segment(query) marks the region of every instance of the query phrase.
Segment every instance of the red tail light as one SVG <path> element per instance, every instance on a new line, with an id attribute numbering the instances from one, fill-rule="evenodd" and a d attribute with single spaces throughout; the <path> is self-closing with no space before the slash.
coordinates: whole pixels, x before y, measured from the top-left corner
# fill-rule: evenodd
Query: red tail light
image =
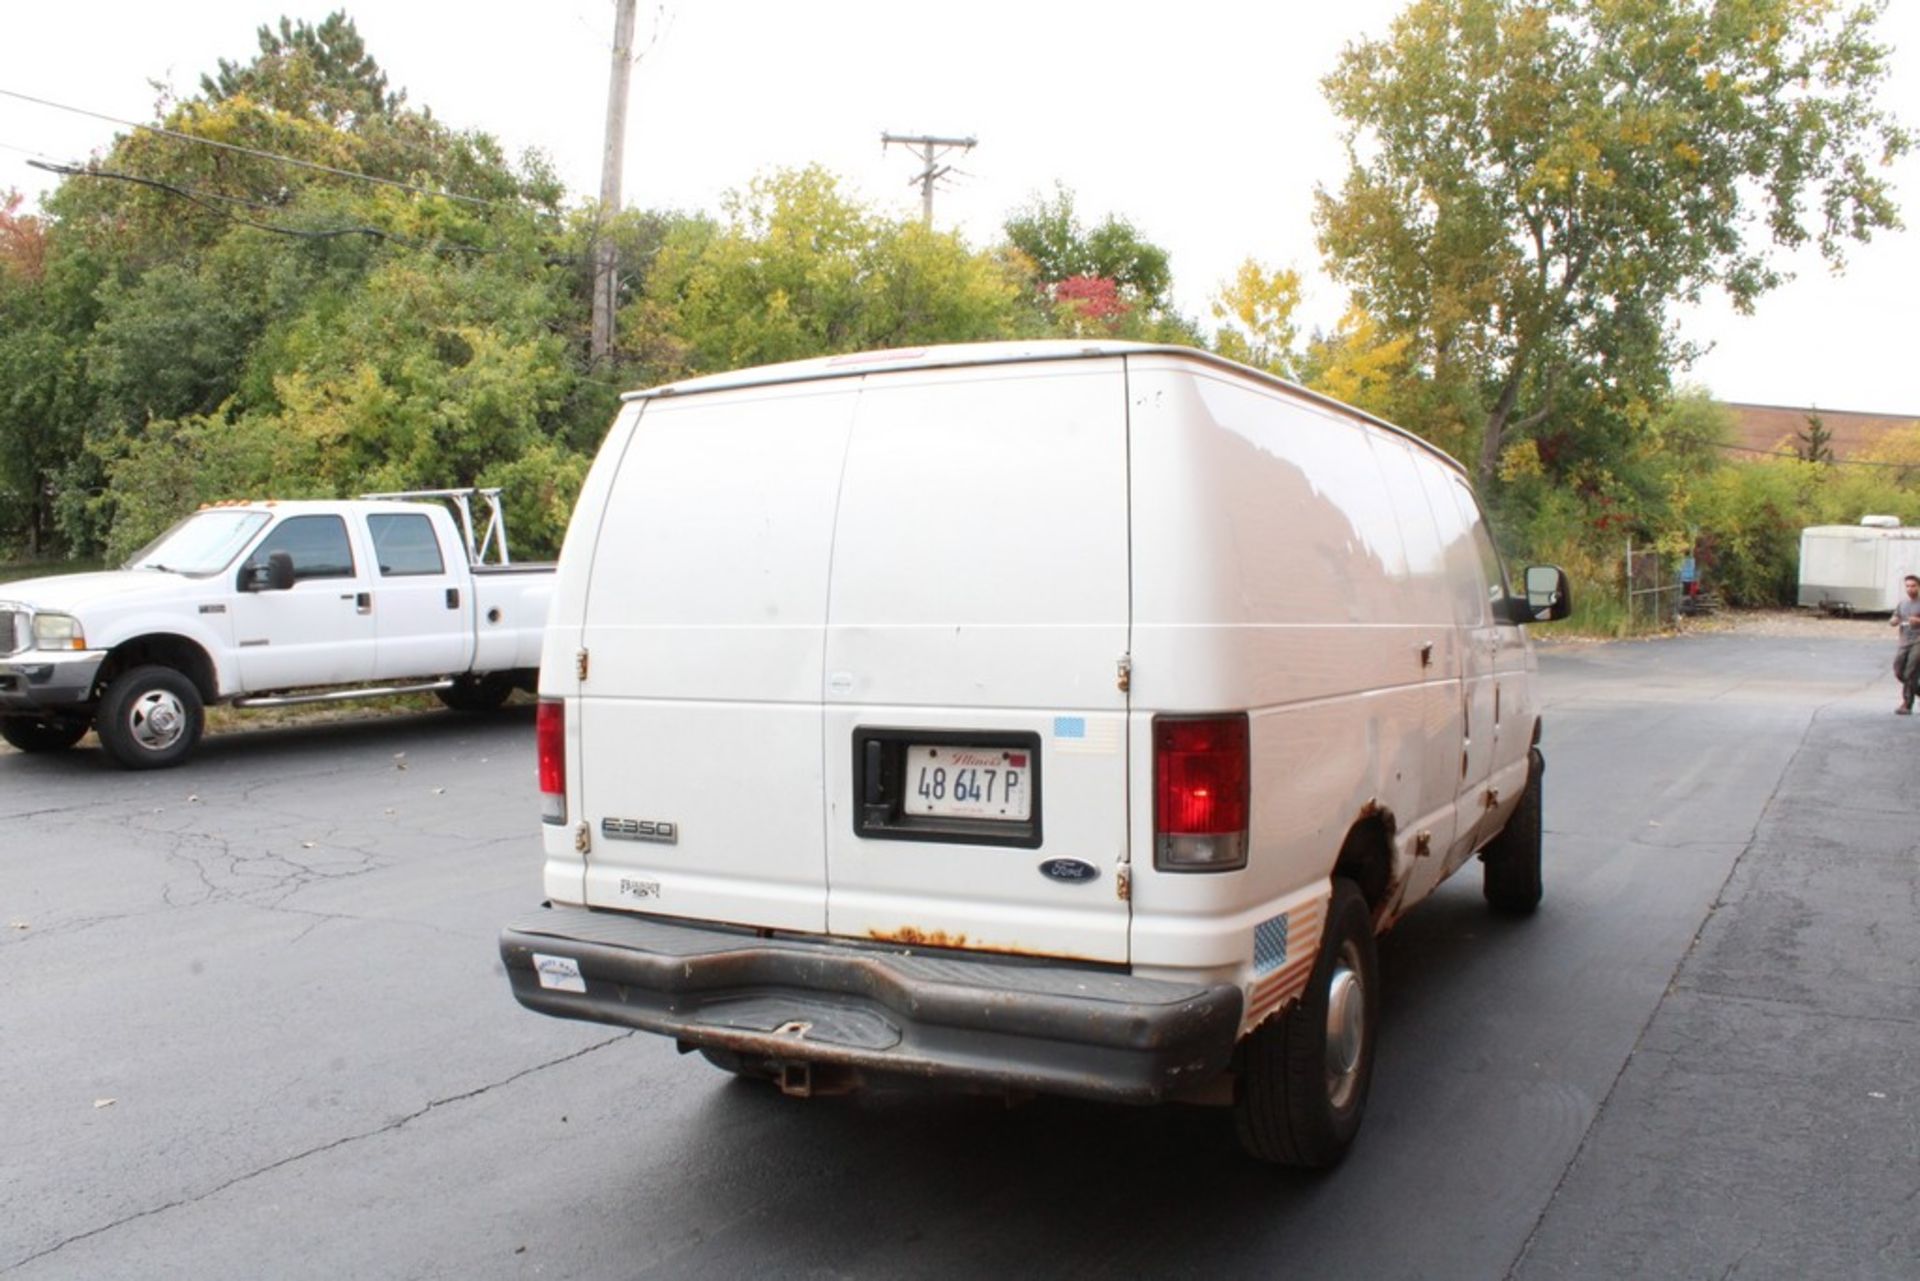
<path id="1" fill-rule="evenodd" d="M 1165 870 L 1229 870 L 1246 865 L 1250 808 L 1250 759 L 1248 718 L 1242 715 L 1188 719 L 1158 719 L 1154 722 L 1156 866 Z"/>
<path id="2" fill-rule="evenodd" d="M 542 798 L 542 821 L 551 824 L 566 823 L 565 703 L 556 699 L 543 699 L 538 704 L 536 718 L 536 733 L 538 782 Z"/>

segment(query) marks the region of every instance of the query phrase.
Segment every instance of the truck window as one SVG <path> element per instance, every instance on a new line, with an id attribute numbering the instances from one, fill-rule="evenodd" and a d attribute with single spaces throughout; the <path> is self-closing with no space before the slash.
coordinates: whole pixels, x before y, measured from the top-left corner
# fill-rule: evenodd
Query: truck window
<path id="1" fill-rule="evenodd" d="M 380 575 L 384 577 L 440 575 L 445 572 L 444 562 L 429 518 L 424 513 L 406 514 L 374 514 L 367 517 Z"/>
<path id="2" fill-rule="evenodd" d="M 286 550 L 292 557 L 296 580 L 355 577 L 355 566 L 344 519 L 337 515 L 292 516 L 268 533 L 249 558 L 249 565 L 265 565 L 270 553 Z"/>

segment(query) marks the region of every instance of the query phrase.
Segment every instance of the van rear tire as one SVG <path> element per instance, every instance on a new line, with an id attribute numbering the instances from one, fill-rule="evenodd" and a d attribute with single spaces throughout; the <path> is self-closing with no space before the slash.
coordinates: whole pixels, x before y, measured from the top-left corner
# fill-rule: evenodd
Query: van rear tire
<path id="1" fill-rule="evenodd" d="M 1315 1169 L 1332 1167 L 1345 1156 L 1359 1130 L 1371 1081 L 1379 1010 L 1378 961 L 1371 913 L 1358 887 L 1350 879 L 1335 878 L 1320 952 L 1306 990 L 1295 1007 L 1258 1028 L 1243 1044 L 1234 1108 L 1239 1142 L 1248 1155 L 1263 1162 Z"/>
<path id="2" fill-rule="evenodd" d="M 723 1048 L 701 1047 L 696 1052 L 713 1066 L 743 1080 L 770 1082 L 777 1078 L 778 1073 L 772 1064 L 746 1058 L 736 1051 Z"/>
<path id="3" fill-rule="evenodd" d="M 1524 916 L 1533 913 L 1543 897 L 1542 858 L 1543 832 L 1542 803 L 1543 756 L 1538 748 L 1530 748 L 1528 781 L 1519 803 L 1504 829 L 1485 847 L 1480 856 L 1483 864 L 1483 894 L 1492 911 L 1503 915 Z"/>

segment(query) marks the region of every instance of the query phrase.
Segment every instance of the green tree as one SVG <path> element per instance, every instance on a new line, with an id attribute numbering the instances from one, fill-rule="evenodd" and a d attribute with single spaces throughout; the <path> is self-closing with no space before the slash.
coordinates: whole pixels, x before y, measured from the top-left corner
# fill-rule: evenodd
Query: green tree
<path id="1" fill-rule="evenodd" d="M 1040 281 L 1052 284 L 1074 277 L 1094 277 L 1112 280 L 1134 302 L 1147 307 L 1165 307 L 1172 282 L 1169 254 L 1162 248 L 1144 239 L 1130 222 L 1111 214 L 1092 229 L 1083 225 L 1076 211 L 1073 192 L 1058 186 L 1051 197 L 1036 196 L 1004 221 L 1003 229 L 1008 241 L 1035 263 Z"/>
<path id="2" fill-rule="evenodd" d="M 319 119 L 339 129 L 374 118 L 392 119 L 403 105 L 405 94 L 389 91 L 387 77 L 368 51 L 354 24 L 343 11 L 335 11 L 316 26 L 282 16 L 277 28 L 264 24 L 256 30 L 259 52 L 253 61 L 242 64 L 219 59 L 217 73 L 201 77 L 202 93 L 211 102 L 247 97 L 279 111 L 296 116 Z"/>
<path id="3" fill-rule="evenodd" d="M 1015 284 L 1000 258 L 972 251 L 956 236 L 879 216 L 843 193 L 836 177 L 818 166 L 766 174 L 725 200 L 723 222 L 687 217 L 670 226 L 638 298 L 623 311 L 617 328 L 622 346 L 636 353 L 660 379 L 863 349 L 1008 337 L 1019 322 Z"/>
<path id="4" fill-rule="evenodd" d="M 1667 393 L 1669 372 L 1693 354 L 1674 334 L 1668 308 L 1718 287 L 1744 309 L 1783 279 L 1773 251 L 1811 243 L 1837 267 L 1847 243 L 1899 225 L 1882 163 L 1908 149 L 1908 135 L 1876 102 L 1887 76 L 1887 50 L 1872 38 L 1884 0 L 1851 6 L 1803 0 L 1414 0 L 1385 38 L 1351 45 L 1324 87 L 1348 127 L 1350 171 L 1338 190 L 1319 192 L 1317 219 L 1331 270 L 1390 335 L 1409 339 L 1412 374 L 1438 388 L 1435 404 L 1473 406 L 1479 480 L 1488 485 L 1510 436 L 1529 433 L 1556 417 L 1603 417 L 1610 442 L 1642 429 Z"/>
<path id="5" fill-rule="evenodd" d="M 487 135 L 450 129 L 394 92 L 349 20 L 337 13 L 316 26 L 288 21 L 260 30 L 260 55 L 245 64 L 223 62 L 198 97 L 166 106 L 163 122 L 173 131 L 271 154 L 244 154 L 143 131 L 122 137 L 95 169 L 69 178 L 50 200 L 42 282 L 30 292 L 31 321 L 0 331 L 0 373 L 10 374 L 11 405 L 0 406 L 0 444 L 24 438 L 28 422 L 51 417 L 61 459 L 33 491 L 77 549 L 125 551 L 197 501 L 242 495 L 292 496 L 473 483 L 488 474 L 554 475 L 525 510 L 534 527 L 515 536 L 528 553 L 554 548 L 553 495 L 576 485 L 610 412 L 613 393 L 584 375 L 585 284 L 581 231 L 559 212 L 560 186 L 538 156 L 515 168 Z M 0 310 L 25 306 L 18 291 L 0 289 Z"/>
<path id="6" fill-rule="evenodd" d="M 1834 462 L 1834 454 L 1831 447 L 1832 433 L 1825 427 L 1823 418 L 1817 414 L 1805 415 L 1807 430 L 1796 434 L 1796 451 L 1803 461 L 1825 464 Z"/>
<path id="7" fill-rule="evenodd" d="M 1111 214 L 1090 229 L 1079 219 L 1072 191 L 1057 186 L 1051 197 L 1036 196 L 1004 221 L 1003 230 L 1014 261 L 1029 280 L 1029 301 L 1037 307 L 1042 325 L 1074 337 L 1088 334 L 1200 345 L 1200 336 L 1192 323 L 1179 316 L 1171 302 L 1172 274 L 1168 251 L 1143 237 L 1131 222 Z"/>
<path id="8" fill-rule="evenodd" d="M 44 219 L 22 213 L 18 194 L 0 192 L 0 541 L 17 536 L 30 558 L 46 554 L 56 537 L 55 495 L 58 479 L 81 449 L 84 423 L 90 411 L 84 348 L 75 331 L 92 322 L 96 309 L 91 298 L 92 276 L 59 259 L 53 251 L 51 225 Z"/>

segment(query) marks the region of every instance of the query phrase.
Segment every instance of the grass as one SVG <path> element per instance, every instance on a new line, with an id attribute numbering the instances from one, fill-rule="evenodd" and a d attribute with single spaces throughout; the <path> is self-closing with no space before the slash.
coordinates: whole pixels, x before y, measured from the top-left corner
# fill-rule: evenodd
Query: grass
<path id="1" fill-rule="evenodd" d="M 30 578 L 96 571 L 105 568 L 106 564 L 103 560 L 93 559 L 28 560 L 23 558 L 0 558 L 0 584 Z"/>

